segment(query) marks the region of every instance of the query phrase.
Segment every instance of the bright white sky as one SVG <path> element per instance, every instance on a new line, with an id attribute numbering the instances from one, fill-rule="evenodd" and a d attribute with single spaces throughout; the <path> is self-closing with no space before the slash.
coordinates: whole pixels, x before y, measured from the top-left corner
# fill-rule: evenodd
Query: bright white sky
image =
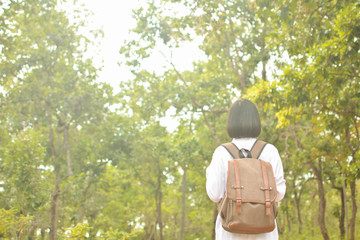
<path id="1" fill-rule="evenodd" d="M 132 17 L 132 10 L 140 7 L 141 5 L 146 6 L 148 1 L 144 0 L 79 0 L 77 6 L 69 5 L 65 6 L 70 12 L 77 8 L 82 4 L 95 14 L 89 17 L 89 23 L 91 23 L 88 30 L 98 29 L 102 29 L 105 37 L 101 40 L 100 45 L 89 51 L 89 54 L 95 61 L 96 66 L 103 66 L 102 70 L 99 74 L 99 80 L 107 82 L 111 84 L 115 92 L 118 92 L 118 86 L 120 81 L 128 80 L 133 77 L 125 65 L 119 65 L 121 58 L 119 51 L 121 46 L 125 40 L 129 39 L 129 30 L 136 26 L 136 22 Z M 173 55 L 172 59 L 177 68 L 182 71 L 192 69 L 192 62 L 196 59 L 203 58 L 204 54 L 196 46 L 201 42 L 197 42 L 187 43 L 180 49 L 173 51 Z M 165 65 L 169 67 L 164 57 L 159 51 L 170 55 L 168 49 L 164 48 L 153 54 L 152 58 L 144 63 L 143 67 L 150 71 L 161 72 Z"/>
<path id="2" fill-rule="evenodd" d="M 68 3 L 64 3 L 64 8 L 70 13 L 81 6 L 82 3 L 85 8 L 93 12 L 93 16 L 89 16 L 89 26 L 85 29 L 85 33 L 90 30 L 98 29 L 102 29 L 104 33 L 104 38 L 100 40 L 100 46 L 95 46 L 89 50 L 88 54 L 90 58 L 94 59 L 95 66 L 99 67 L 103 66 L 102 70 L 99 74 L 99 81 L 103 81 L 109 83 L 113 88 L 116 94 L 119 90 L 119 82 L 129 80 L 133 77 L 128 68 L 124 64 L 119 66 L 119 62 L 123 59 L 119 52 L 121 45 L 130 38 L 129 30 L 136 26 L 136 22 L 132 17 L 132 10 L 137 9 L 142 5 L 145 6 L 148 1 L 144 0 L 79 0 L 75 6 Z M 193 61 L 205 58 L 205 55 L 196 47 L 200 44 L 200 40 L 189 43 L 186 43 L 179 49 L 172 51 L 172 60 L 178 70 L 182 71 L 187 70 L 191 70 Z M 165 47 L 157 50 L 142 66 L 148 70 L 157 72 L 158 73 L 164 70 L 164 66 L 170 67 L 163 55 L 160 52 L 170 56 L 169 50 Z M 178 124 L 177 120 L 171 117 L 172 113 L 170 110 L 165 117 L 160 119 L 161 125 L 166 126 L 171 133 Z"/>
<path id="3" fill-rule="evenodd" d="M 127 38 L 130 29 L 134 27 L 136 23 L 132 18 L 132 10 L 139 6 L 136 0 L 83 0 L 85 7 L 94 13 L 90 18 L 89 22 L 93 24 L 88 29 L 102 29 L 104 33 L 104 37 L 101 41 L 99 46 L 92 50 L 90 52 L 97 66 L 103 66 L 102 70 L 99 74 L 99 80 L 107 82 L 111 84 L 113 88 L 117 91 L 120 80 L 126 80 L 132 77 L 131 76 L 130 72 L 124 67 L 119 66 L 120 56 L 119 51 L 122 44 Z"/>

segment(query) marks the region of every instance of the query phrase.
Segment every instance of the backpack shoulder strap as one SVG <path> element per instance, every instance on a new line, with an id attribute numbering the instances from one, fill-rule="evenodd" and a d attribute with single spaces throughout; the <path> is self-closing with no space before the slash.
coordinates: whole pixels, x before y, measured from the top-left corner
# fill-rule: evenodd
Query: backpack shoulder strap
<path id="1" fill-rule="evenodd" d="M 234 159 L 239 159 L 240 157 L 239 153 L 239 149 L 236 146 L 236 145 L 231 142 L 227 143 L 220 145 L 223 146 L 230 154 Z"/>
<path id="2" fill-rule="evenodd" d="M 267 143 L 263 141 L 259 140 L 256 140 L 256 141 L 253 146 L 251 150 L 250 149 L 251 155 L 252 157 L 258 159 L 263 150 Z"/>

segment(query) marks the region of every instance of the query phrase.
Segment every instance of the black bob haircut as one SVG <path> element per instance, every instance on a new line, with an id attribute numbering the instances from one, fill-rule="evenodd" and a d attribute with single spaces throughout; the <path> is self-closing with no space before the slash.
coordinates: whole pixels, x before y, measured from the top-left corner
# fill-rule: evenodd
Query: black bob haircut
<path id="1" fill-rule="evenodd" d="M 255 104 L 250 101 L 246 99 L 239 99 L 232 104 L 230 108 L 227 123 L 227 129 L 228 135 L 232 138 L 256 138 L 260 135 L 261 129 L 261 124 L 259 114 Z"/>

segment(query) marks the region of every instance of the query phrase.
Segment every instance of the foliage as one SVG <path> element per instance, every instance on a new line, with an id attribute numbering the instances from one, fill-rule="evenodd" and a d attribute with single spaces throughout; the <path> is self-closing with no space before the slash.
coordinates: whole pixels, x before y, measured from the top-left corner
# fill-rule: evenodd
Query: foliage
<path id="1" fill-rule="evenodd" d="M 104 238 L 104 239 L 115 240 L 117 239 L 122 240 L 138 239 L 139 235 L 140 233 L 141 235 L 141 231 L 137 230 L 130 233 L 117 230 L 113 230 L 111 227 L 109 231 L 105 233 Z"/>
<path id="2" fill-rule="evenodd" d="M 62 235 L 63 238 L 66 239 L 79 239 L 81 240 L 86 239 L 87 232 L 91 229 L 90 228 L 88 225 L 89 224 L 79 223 L 74 227 L 69 229 L 64 229 L 64 233 Z"/>
<path id="3" fill-rule="evenodd" d="M 97 70 L 90 59 L 84 58 L 87 47 L 92 41 L 79 33 L 84 22 L 71 22 L 59 6 L 62 1 L 3 1 L 0 6 L 0 161 L 0 238 L 12 239 L 212 239 L 216 207 L 206 196 L 205 173 L 214 149 L 221 143 L 229 141 L 226 131 L 226 121 L 228 108 L 233 100 L 244 96 L 257 104 L 262 120 L 262 132 L 260 138 L 275 145 L 281 154 L 287 183 L 287 196 L 279 203 L 280 213 L 277 221 L 281 239 L 355 239 L 359 235 L 358 196 L 357 191 L 360 174 L 359 149 L 360 108 L 359 53 L 360 14 L 358 1 L 228 0 L 173 0 L 149 1 L 133 13 L 137 24 L 120 50 L 133 74 L 133 79 L 120 82 L 120 94 L 114 95 L 110 86 L 97 80 Z M 200 42 L 199 47 L 206 59 L 194 61 L 192 70 L 181 71 L 172 54 L 186 43 L 195 41 Z M 160 51 L 166 63 L 162 71 L 146 69 L 144 63 Z M 174 131 L 170 132 L 161 124 L 169 115 L 179 123 Z"/>
<path id="4" fill-rule="evenodd" d="M 20 212 L 17 209 L 13 208 L 8 210 L 2 209 L 0 209 L 0 236 L 5 239 L 22 239 L 22 237 L 25 233 L 29 231 L 31 223 L 32 217 L 27 217 L 21 214 L 17 214 Z"/>

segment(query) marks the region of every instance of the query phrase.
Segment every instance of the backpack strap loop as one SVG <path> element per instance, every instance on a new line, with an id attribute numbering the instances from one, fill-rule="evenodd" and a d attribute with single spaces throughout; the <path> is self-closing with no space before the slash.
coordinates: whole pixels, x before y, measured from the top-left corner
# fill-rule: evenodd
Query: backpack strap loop
<path id="1" fill-rule="evenodd" d="M 234 159 L 234 167 L 236 183 L 235 187 L 234 187 L 236 191 L 236 204 L 237 214 L 241 214 L 242 210 L 241 206 L 242 204 L 241 190 L 243 187 L 242 185 L 241 187 L 240 176 L 240 170 L 239 166 L 238 161 Z"/>
<path id="2" fill-rule="evenodd" d="M 260 160 L 262 169 L 262 173 L 263 177 L 264 187 L 261 188 L 262 191 L 263 189 L 265 196 L 265 202 L 266 212 L 266 216 L 270 216 L 271 214 L 271 203 L 270 194 L 270 190 L 272 190 L 269 186 L 269 181 L 267 169 L 266 164 L 266 162 L 262 160 Z"/>

